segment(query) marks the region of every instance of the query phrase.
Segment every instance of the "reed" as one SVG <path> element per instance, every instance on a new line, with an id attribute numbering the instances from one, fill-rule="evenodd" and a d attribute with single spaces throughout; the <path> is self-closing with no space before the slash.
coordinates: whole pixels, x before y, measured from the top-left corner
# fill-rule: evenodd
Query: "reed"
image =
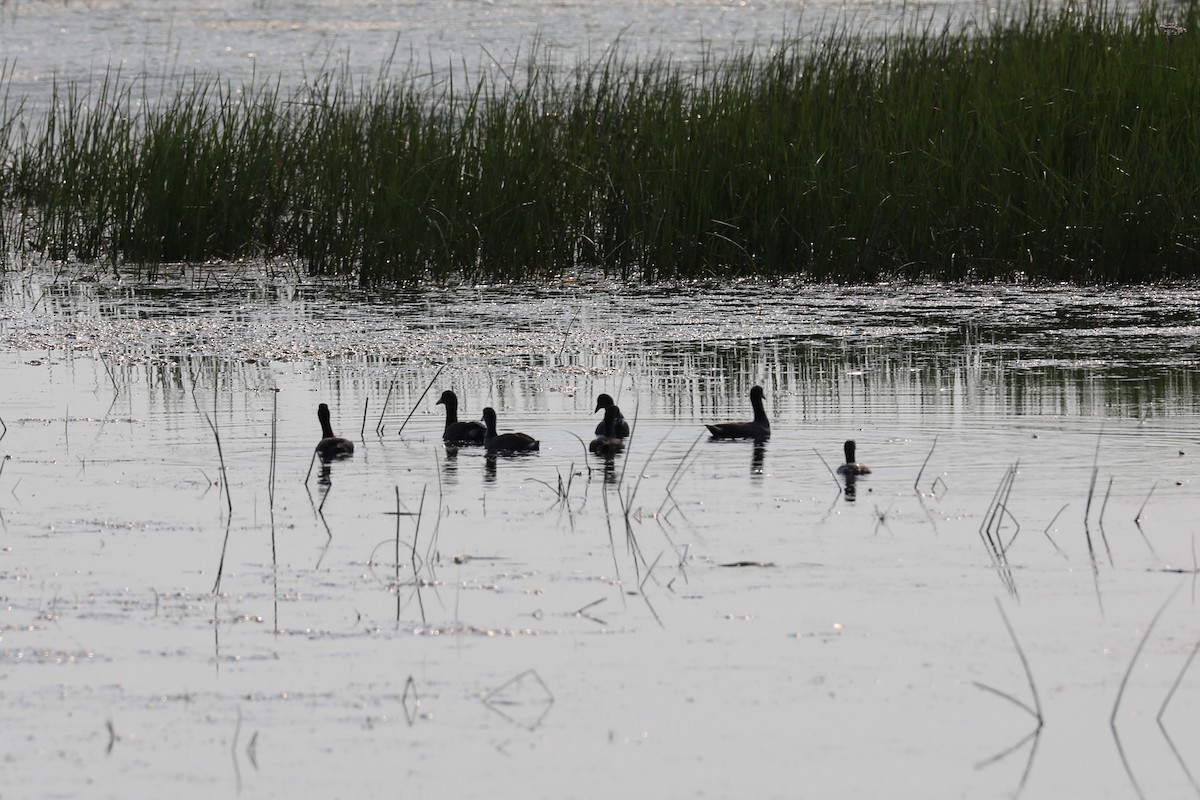
<path id="1" fill-rule="evenodd" d="M 427 486 L 423 488 L 417 514 L 416 525 L 414 531 L 414 536 L 410 553 L 411 557 L 411 564 L 414 576 L 414 586 L 418 600 L 418 604 L 423 625 L 427 623 L 423 600 L 420 590 L 422 585 L 422 581 L 419 574 L 420 568 L 418 564 L 417 546 L 422 518 Z"/>
<path id="2" fill-rule="evenodd" d="M 1028 659 L 1017 637 L 1014 629 L 1000 601 L 996 599 L 996 605 L 1004 622 L 1007 631 L 1020 660 L 1028 682 L 1033 702 L 1032 706 L 1022 701 L 1011 694 L 979 682 L 973 682 L 976 687 L 1001 697 L 1023 709 L 1037 720 L 1037 729 L 1040 730 L 1045 725 L 1045 717 Z"/>
<path id="3" fill-rule="evenodd" d="M 1147 625 L 1145 630 L 1135 649 L 1128 666 L 1120 682 L 1109 719 L 1110 727 L 1115 731 L 1119 710 L 1125 690 L 1138 660 L 1154 628 L 1167 607 L 1178 593 L 1181 585 L 1173 591 L 1163 603 Z M 1160 717 L 1166 703 L 1159 711 Z M 1168 702 L 1171 697 L 1168 693 Z"/>
<path id="4" fill-rule="evenodd" d="M 858 281 L 901 276 L 975 280 L 1026 276 L 1086 282 L 1139 281 L 1200 274 L 1200 120 L 1191 110 L 1200 86 L 1200 33 L 1167 36 L 1159 25 L 1167 14 L 1155 3 L 1128 10 L 1097 4 L 1054 6 L 1036 0 L 973 23 L 868 36 L 843 23 L 812 38 L 793 37 L 762 48 L 710 58 L 689 71 L 663 58 L 629 62 L 619 54 L 566 69 L 539 54 L 470 85 L 409 75 L 371 83 L 332 73 L 291 91 L 275 84 L 234 87 L 200 77 L 158 103 L 144 103 L 136 82 L 115 71 L 93 91 L 60 84 L 42 115 L 0 109 L 0 241 L 54 259 L 78 258 L 151 273 L 160 262 L 248 258 L 289 261 L 316 275 L 337 275 L 368 286 L 388 282 L 538 280 L 583 267 L 638 280 L 797 275 L 814 279 Z M 1176 23 L 1200 32 L 1199 7 L 1185 4 Z"/>
<path id="5" fill-rule="evenodd" d="M 426 395 L 436 382 L 447 365 L 443 363 L 427 384 L 425 389 L 414 403 L 412 408 L 399 428 L 398 435 L 402 435 L 404 428 L 415 412 Z M 383 413 L 386 412 L 387 404 L 390 399 L 394 382 L 389 387 L 388 396 L 384 404 L 384 412 L 381 412 L 380 420 L 377 430 L 382 433 L 382 427 Z"/>
<path id="6" fill-rule="evenodd" d="M 277 446 L 278 394 L 280 390 L 276 387 L 271 389 L 273 402 L 271 428 L 270 461 L 268 479 L 268 488 L 270 509 L 273 513 L 274 506 L 277 453 Z"/>

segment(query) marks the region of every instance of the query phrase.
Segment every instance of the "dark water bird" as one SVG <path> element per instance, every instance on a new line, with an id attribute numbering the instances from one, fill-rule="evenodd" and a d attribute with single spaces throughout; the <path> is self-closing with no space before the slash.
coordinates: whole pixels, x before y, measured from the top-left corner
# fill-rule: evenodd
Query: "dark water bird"
<path id="1" fill-rule="evenodd" d="M 495 410 L 490 407 L 485 407 L 482 413 L 484 422 L 486 426 L 486 435 L 483 443 L 488 452 L 504 451 L 515 452 L 539 451 L 539 441 L 524 433 L 510 432 L 502 434 L 497 434 L 496 423 L 497 418 Z"/>
<path id="2" fill-rule="evenodd" d="M 597 425 L 595 432 L 598 437 L 608 435 L 617 438 L 627 438 L 630 433 L 630 426 L 618 409 L 617 416 L 611 433 L 605 431 L 606 421 L 602 421 Z M 605 392 L 598 395 L 594 411 L 606 410 L 615 406 L 615 400 Z"/>
<path id="3" fill-rule="evenodd" d="M 487 429 L 483 422 L 473 421 L 459 421 L 457 416 L 458 400 L 454 392 L 446 389 L 436 403 L 444 405 L 446 410 L 446 419 L 443 437 L 443 441 L 462 443 L 483 444 Z"/>
<path id="4" fill-rule="evenodd" d="M 854 440 L 847 440 L 844 444 L 844 449 L 845 463 L 838 467 L 837 472 L 841 475 L 851 477 L 865 475 L 871 473 L 871 469 L 866 465 L 855 461 L 856 449 L 856 444 Z"/>
<path id="5" fill-rule="evenodd" d="M 318 456 L 324 460 L 340 459 L 353 455 L 354 449 L 354 443 L 348 439 L 336 436 L 332 430 L 330 412 L 329 408 L 326 403 L 321 403 L 318 408 L 318 417 L 322 430 L 322 438 L 315 448 Z"/>
<path id="6" fill-rule="evenodd" d="M 616 435 L 618 424 L 624 422 L 620 409 L 615 404 L 611 404 L 611 397 L 610 404 L 605 409 L 605 416 L 600 427 L 600 434 L 590 442 L 589 447 L 590 452 L 605 455 L 611 455 L 623 449 L 624 443 L 621 436 Z"/>
<path id="7" fill-rule="evenodd" d="M 754 420 L 747 422 L 736 422 L 710 425 L 706 425 L 714 439 L 732 439 L 747 438 L 759 440 L 770 438 L 770 424 L 764 408 L 764 392 L 761 386 L 755 386 L 751 389 L 750 397 L 754 412 Z"/>

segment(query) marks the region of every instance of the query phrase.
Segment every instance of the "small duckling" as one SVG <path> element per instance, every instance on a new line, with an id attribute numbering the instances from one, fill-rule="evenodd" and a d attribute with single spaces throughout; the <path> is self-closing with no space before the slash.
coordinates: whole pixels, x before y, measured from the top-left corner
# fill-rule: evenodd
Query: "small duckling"
<path id="1" fill-rule="evenodd" d="M 498 451 L 521 452 L 538 451 L 540 447 L 539 441 L 524 433 L 512 432 L 497 435 L 497 419 L 495 410 L 490 407 L 485 407 L 482 413 L 483 419 L 486 426 L 486 435 L 484 441 L 484 446 L 489 453 Z"/>
<path id="2" fill-rule="evenodd" d="M 854 440 L 847 440 L 844 444 L 844 449 L 845 463 L 837 468 L 837 473 L 844 476 L 853 477 L 870 474 L 872 470 L 866 465 L 855 461 L 856 444 Z"/>

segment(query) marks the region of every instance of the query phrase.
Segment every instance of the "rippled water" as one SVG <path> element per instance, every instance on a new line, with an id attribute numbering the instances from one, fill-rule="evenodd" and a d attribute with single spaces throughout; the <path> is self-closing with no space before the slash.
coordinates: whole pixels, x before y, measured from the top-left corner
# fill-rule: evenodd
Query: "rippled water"
<path id="1" fill-rule="evenodd" d="M 216 794 L 345 796 L 404 790 L 561 796 L 1008 796 L 1047 797 L 1177 796 L 1194 791 L 1200 675 L 1186 672 L 1159 728 L 1153 720 L 1197 641 L 1195 594 L 1200 315 L 1194 285 L 1097 291 L 1057 287 L 918 285 L 847 287 L 757 283 L 624 288 L 585 278 L 545 287 L 469 287 L 375 295 L 278 276 L 192 267 L 149 287 L 110 279 L 72 283 L 35 271 L 5 274 L 0 320 L 0 510 L 0 721 L 9 732 L 4 787 L 16 796 Z M 458 392 L 467 419 L 494 405 L 502 426 L 538 436 L 540 454 L 493 458 L 440 444 L 442 388 Z M 636 426 L 627 451 L 608 463 L 586 453 L 599 391 L 613 393 Z M 747 393 L 764 385 L 774 434 L 766 444 L 708 441 L 701 423 L 749 417 Z M 338 432 L 357 441 L 356 455 L 323 471 L 312 463 L 318 402 L 331 404 Z M 1037 739 L 1032 716 L 976 682 L 1033 705 L 1032 691 L 996 604 L 1003 608 L 1029 661 L 1046 723 Z M 847 437 L 874 470 L 849 497 L 832 475 Z M 1134 655 L 1152 617 L 1176 591 L 1138 659 Z M 1108 717 L 1131 663 L 1115 736 Z"/>
<path id="2" fill-rule="evenodd" d="M 111 70 L 142 83 L 146 97 L 172 92 L 195 76 L 220 78 L 236 85 L 279 80 L 286 91 L 298 87 L 308 78 L 328 72 L 374 78 L 390 66 L 393 76 L 427 73 L 463 80 L 496 69 L 518 77 L 533 49 L 565 66 L 598 60 L 615 47 L 629 57 L 665 56 L 685 68 L 710 55 L 769 44 L 785 35 L 813 33 L 842 20 L 861 30 L 888 30 L 918 20 L 943 20 L 954 14 L 972 17 L 994 5 L 962 0 L 910 3 L 883 0 L 797 3 L 786 0 L 626 0 L 601 3 L 590 0 L 490 2 L 486 0 L 382 3 L 358 0 L 276 2 L 196 0 L 62 0 L 25 0 L 0 4 L 0 41 L 13 97 L 27 96 L 32 109 L 48 101 L 52 79 L 95 86 Z"/>

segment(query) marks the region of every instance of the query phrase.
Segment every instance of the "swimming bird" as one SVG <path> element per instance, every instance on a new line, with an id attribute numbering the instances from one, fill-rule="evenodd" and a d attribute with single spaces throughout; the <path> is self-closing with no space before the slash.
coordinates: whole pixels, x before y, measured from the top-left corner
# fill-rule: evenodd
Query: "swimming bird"
<path id="1" fill-rule="evenodd" d="M 525 433 L 509 432 L 502 434 L 497 434 L 496 423 L 497 418 L 495 410 L 490 407 L 484 407 L 482 414 L 486 428 L 486 435 L 483 443 L 488 452 L 505 451 L 518 452 L 539 450 L 540 443 Z"/>
<path id="2" fill-rule="evenodd" d="M 446 419 L 443 437 L 443 441 L 452 442 L 479 444 L 483 444 L 486 434 L 486 427 L 483 423 L 476 421 L 459 421 L 457 417 L 458 399 L 454 392 L 446 389 L 436 403 L 444 405 L 446 410 Z"/>
<path id="3" fill-rule="evenodd" d="M 595 432 L 597 436 L 609 435 L 618 438 L 627 438 L 630 433 L 630 426 L 618 409 L 618 413 L 611 434 L 605 430 L 606 421 L 601 421 L 596 427 Z M 596 405 L 593 413 L 602 409 L 606 410 L 611 407 L 615 407 L 615 403 L 612 397 L 606 393 L 601 393 L 597 398 Z"/>
<path id="4" fill-rule="evenodd" d="M 871 469 L 866 465 L 855 461 L 856 444 L 854 440 L 847 440 L 844 444 L 845 463 L 837 468 L 837 472 L 843 476 L 852 477 L 863 475 L 871 473 Z"/>
<path id="5" fill-rule="evenodd" d="M 354 449 L 354 443 L 348 439 L 336 436 L 332 430 L 329 407 L 325 403 L 321 403 L 318 408 L 318 416 L 322 430 L 322 438 L 316 447 L 317 454 L 324 460 L 340 459 L 353 455 Z"/>
<path id="6" fill-rule="evenodd" d="M 605 417 L 601 424 L 602 433 L 590 442 L 589 447 L 590 452 L 598 454 L 611 455 L 623 449 L 624 443 L 621 437 L 615 434 L 618 424 L 624 422 L 620 409 L 615 404 L 611 404 L 605 408 Z"/>
<path id="7" fill-rule="evenodd" d="M 750 397 L 754 412 L 754 419 L 749 422 L 738 422 L 710 425 L 706 425 L 714 439 L 725 439 L 748 438 L 763 440 L 770 437 L 770 424 L 764 408 L 764 393 L 762 387 L 755 386 L 751 389 Z"/>

